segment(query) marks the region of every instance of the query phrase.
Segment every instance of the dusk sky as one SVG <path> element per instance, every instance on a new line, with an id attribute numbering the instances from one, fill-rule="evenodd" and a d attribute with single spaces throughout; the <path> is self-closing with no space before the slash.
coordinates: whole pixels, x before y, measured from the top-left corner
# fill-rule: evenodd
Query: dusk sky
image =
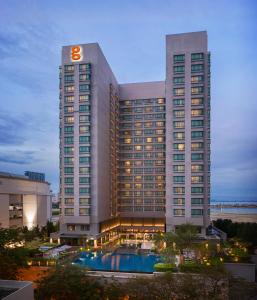
<path id="1" fill-rule="evenodd" d="M 54 192 L 58 192 L 58 179 L 59 173 L 58 158 L 59 94 L 58 69 L 61 59 L 61 49 L 63 45 L 95 42 L 99 43 L 119 83 L 143 81 L 156 81 L 165 79 L 165 35 L 178 33 L 207 30 L 211 55 L 211 84 L 212 108 L 211 113 L 212 147 L 212 200 L 257 200 L 257 0 L 212 1 L 176 0 L 100 1 L 54 1 L 0 0 L 0 130 L 0 171 L 11 172 L 23 174 L 25 170 L 44 172 Z"/>

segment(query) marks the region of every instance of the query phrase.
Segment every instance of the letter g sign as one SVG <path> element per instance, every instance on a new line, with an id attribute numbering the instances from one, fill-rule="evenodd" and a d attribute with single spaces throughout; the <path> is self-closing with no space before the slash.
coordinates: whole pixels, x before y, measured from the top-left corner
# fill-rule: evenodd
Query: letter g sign
<path id="1" fill-rule="evenodd" d="M 82 49 L 81 46 L 72 46 L 71 49 L 71 60 L 74 61 L 81 61 L 83 57 L 82 53 Z"/>

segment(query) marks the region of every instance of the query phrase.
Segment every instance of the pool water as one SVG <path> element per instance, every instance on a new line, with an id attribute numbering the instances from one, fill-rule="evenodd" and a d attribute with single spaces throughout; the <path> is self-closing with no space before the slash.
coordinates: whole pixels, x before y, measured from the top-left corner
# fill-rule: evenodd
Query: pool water
<path id="1" fill-rule="evenodd" d="M 146 255 L 130 254 L 126 254 L 108 253 L 104 254 L 93 252 L 82 252 L 79 258 L 74 261 L 74 264 L 87 267 L 92 270 L 110 271 L 129 272 L 152 273 L 154 270 L 154 265 L 162 260 L 159 256 L 152 254 Z"/>

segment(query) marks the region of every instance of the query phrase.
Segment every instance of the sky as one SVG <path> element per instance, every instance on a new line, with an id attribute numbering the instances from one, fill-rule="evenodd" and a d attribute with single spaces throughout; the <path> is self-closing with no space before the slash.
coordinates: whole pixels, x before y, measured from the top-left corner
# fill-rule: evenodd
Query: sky
<path id="1" fill-rule="evenodd" d="M 61 49 L 63 45 L 95 42 L 99 43 L 119 83 L 165 80 L 165 35 L 179 33 L 207 30 L 211 62 L 211 110 L 212 152 L 211 199 L 219 201 L 257 201 L 257 1 L 253 0 L 214 1 L 178 0 L 130 0 L 58 1 L 0 0 L 0 171 L 11 172 L 22 174 L 26 170 L 44 172 L 54 192 L 58 191 L 59 172 L 58 159 L 58 138 L 59 112 L 58 69 L 61 59 Z"/>

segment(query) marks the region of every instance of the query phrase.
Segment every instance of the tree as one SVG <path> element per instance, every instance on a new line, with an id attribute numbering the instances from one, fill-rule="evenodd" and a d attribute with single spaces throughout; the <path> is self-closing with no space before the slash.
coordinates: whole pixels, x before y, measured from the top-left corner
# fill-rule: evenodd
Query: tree
<path id="1" fill-rule="evenodd" d="M 53 269 L 44 277 L 37 282 L 38 286 L 35 292 L 35 300 L 49 300 L 53 299 L 58 300 L 70 300 L 68 299 L 77 300 L 87 299 L 94 300 L 100 300 L 104 299 L 104 290 L 102 285 L 96 280 L 86 275 L 84 270 L 76 266 L 75 266 L 69 264 L 64 266 L 58 265 Z"/>

